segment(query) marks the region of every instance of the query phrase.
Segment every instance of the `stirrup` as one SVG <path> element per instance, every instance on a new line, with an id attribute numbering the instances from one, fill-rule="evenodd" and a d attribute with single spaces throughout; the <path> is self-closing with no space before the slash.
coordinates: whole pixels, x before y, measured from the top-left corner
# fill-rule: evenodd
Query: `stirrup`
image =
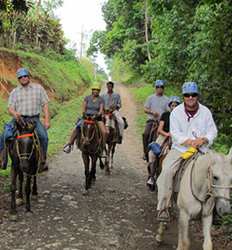
<path id="1" fill-rule="evenodd" d="M 170 221 L 170 217 L 169 213 L 167 209 L 164 209 L 159 211 L 157 216 L 157 220 L 161 222 L 169 222 Z"/>
<path id="2" fill-rule="evenodd" d="M 73 146 L 69 143 L 67 144 L 65 144 L 63 148 L 63 152 L 68 153 L 70 153 L 72 150 Z"/>

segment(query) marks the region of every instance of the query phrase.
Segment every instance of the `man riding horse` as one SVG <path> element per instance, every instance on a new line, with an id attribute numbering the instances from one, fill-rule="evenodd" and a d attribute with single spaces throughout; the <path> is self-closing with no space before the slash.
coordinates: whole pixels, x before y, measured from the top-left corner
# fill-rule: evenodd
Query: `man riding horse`
<path id="1" fill-rule="evenodd" d="M 178 161 L 183 153 L 190 154 L 190 147 L 197 149 L 204 154 L 217 136 L 217 129 L 210 111 L 207 107 L 199 103 L 198 99 L 199 97 L 199 92 L 197 84 L 194 82 L 185 82 L 182 87 L 182 91 L 184 102 L 177 107 L 171 112 L 170 119 L 170 131 L 172 139 L 172 148 L 163 162 L 162 171 L 157 181 L 158 189 L 158 207 L 157 205 L 158 215 L 157 219 L 160 221 L 170 221 L 168 210 L 172 194 L 173 186 L 173 177 L 180 167 L 180 161 Z"/>
<path id="2" fill-rule="evenodd" d="M 155 139 L 156 139 L 156 131 L 154 131 L 154 137 L 150 139 L 151 135 L 151 131 L 155 123 L 156 127 L 158 127 L 158 122 L 162 114 L 166 111 L 168 111 L 168 103 L 169 99 L 168 97 L 164 95 L 164 80 L 158 80 L 154 81 L 155 93 L 147 98 L 147 99 L 144 106 L 144 112 L 148 114 L 148 118 L 143 135 L 143 141 L 144 155 L 143 159 L 148 161 L 148 144 Z"/>
<path id="3" fill-rule="evenodd" d="M 97 120 L 98 128 L 99 126 L 102 136 L 102 152 L 105 147 L 107 132 L 106 128 L 102 120 L 103 113 L 104 107 L 104 101 L 100 95 L 99 95 L 101 88 L 100 84 L 96 83 L 92 85 L 92 94 L 88 96 L 85 97 L 83 102 L 83 106 L 82 110 L 84 115 L 93 116 L 95 116 Z M 64 145 L 63 151 L 66 153 L 70 153 L 74 144 L 75 140 L 80 140 L 80 135 L 81 135 L 80 131 L 83 124 L 83 118 L 79 119 L 76 126 L 72 132 L 68 143 Z"/>
<path id="4" fill-rule="evenodd" d="M 121 144 L 122 142 L 125 125 L 124 121 L 119 111 L 121 107 L 121 98 L 119 94 L 114 92 L 113 90 L 114 86 L 114 84 L 112 81 L 108 81 L 106 85 L 107 85 L 107 93 L 103 94 L 102 97 L 104 101 L 104 107 L 105 111 L 112 111 L 113 114 L 116 119 L 117 123 L 116 125 L 118 128 L 118 132 L 119 132 L 117 140 L 117 143 Z"/>
<path id="5" fill-rule="evenodd" d="M 3 133 L 0 137 L 0 164 L 3 169 L 7 168 L 6 151 L 6 144 L 7 140 L 14 137 L 15 122 L 20 120 L 24 118 L 29 119 L 35 123 L 35 130 L 39 138 L 41 146 L 40 161 L 39 172 L 44 171 L 48 169 L 46 161 L 47 152 L 48 144 L 48 139 L 47 130 L 50 126 L 48 103 L 49 100 L 46 92 L 42 86 L 38 84 L 32 83 L 30 79 L 30 75 L 28 70 L 24 68 L 18 69 L 16 74 L 20 85 L 11 91 L 8 103 L 8 110 L 10 114 L 13 118 L 11 122 L 6 125 Z M 41 110 L 44 114 L 44 121 L 42 126 L 40 119 Z"/>

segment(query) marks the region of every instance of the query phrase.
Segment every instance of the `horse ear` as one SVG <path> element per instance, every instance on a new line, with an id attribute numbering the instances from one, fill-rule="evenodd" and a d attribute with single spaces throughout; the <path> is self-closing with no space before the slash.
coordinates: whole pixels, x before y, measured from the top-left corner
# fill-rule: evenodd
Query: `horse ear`
<path id="1" fill-rule="evenodd" d="M 232 165 L 232 146 L 227 156 L 229 160 L 231 163 Z"/>

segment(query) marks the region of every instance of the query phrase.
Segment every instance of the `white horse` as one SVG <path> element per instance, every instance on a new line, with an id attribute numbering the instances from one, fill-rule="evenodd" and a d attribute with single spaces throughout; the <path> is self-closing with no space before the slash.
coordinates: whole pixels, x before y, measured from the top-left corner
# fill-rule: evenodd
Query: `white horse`
<path id="1" fill-rule="evenodd" d="M 179 210 L 179 220 L 178 227 L 179 225 L 178 245 L 177 250 L 190 250 L 189 229 L 189 221 L 192 219 L 196 219 L 201 217 L 203 225 L 204 242 L 203 243 L 203 250 L 213 250 L 213 246 L 211 238 L 211 231 L 213 212 L 215 206 L 217 213 L 221 216 L 231 212 L 230 199 L 230 190 L 232 187 L 232 148 L 227 156 L 211 151 L 208 153 L 199 156 L 196 161 L 191 163 L 187 168 L 182 178 L 178 195 L 177 203 Z M 164 228 L 163 222 L 162 224 L 161 222 L 159 230 L 160 235 L 162 235 Z"/>

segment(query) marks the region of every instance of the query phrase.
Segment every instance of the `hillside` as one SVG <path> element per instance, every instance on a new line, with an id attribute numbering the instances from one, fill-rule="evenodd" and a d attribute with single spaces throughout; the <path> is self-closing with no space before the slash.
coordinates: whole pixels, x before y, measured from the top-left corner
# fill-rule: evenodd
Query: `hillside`
<path id="1" fill-rule="evenodd" d="M 28 52 L 16 51 L 0 48 L 0 131 L 2 130 L 2 126 L 9 118 L 6 111 L 7 105 L 7 99 L 11 90 L 17 85 L 17 80 L 15 75 L 16 71 L 19 67 L 26 67 L 30 70 L 32 81 L 42 84 L 48 93 L 50 100 L 50 107 L 52 119 L 58 112 L 58 110 L 62 104 L 81 95 L 91 82 L 94 76 L 94 69 L 92 64 L 85 59 L 81 63 L 73 58 L 68 59 L 59 55 L 43 56 Z"/>

